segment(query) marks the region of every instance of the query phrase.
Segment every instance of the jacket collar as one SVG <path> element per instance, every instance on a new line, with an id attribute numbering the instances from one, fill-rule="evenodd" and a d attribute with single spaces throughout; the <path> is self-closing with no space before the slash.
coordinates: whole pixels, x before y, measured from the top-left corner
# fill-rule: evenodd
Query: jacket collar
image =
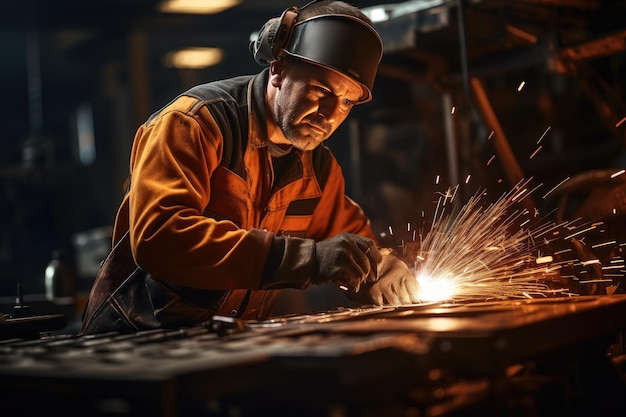
<path id="1" fill-rule="evenodd" d="M 266 122 L 267 118 L 266 99 L 265 101 L 266 88 L 269 78 L 269 69 L 268 67 L 251 79 L 248 85 L 248 92 L 249 136 L 250 144 L 256 148 L 265 147 L 269 145 L 269 141 Z"/>

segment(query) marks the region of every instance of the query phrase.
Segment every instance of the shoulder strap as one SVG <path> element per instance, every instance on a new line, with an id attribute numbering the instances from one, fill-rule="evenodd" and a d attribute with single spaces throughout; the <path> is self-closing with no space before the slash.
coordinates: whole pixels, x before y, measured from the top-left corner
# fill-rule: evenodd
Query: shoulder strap
<path id="1" fill-rule="evenodd" d="M 107 298 L 111 294 L 138 268 L 133 258 L 130 243 L 129 231 L 127 231 L 113 248 L 106 258 L 103 262 L 92 286 L 82 318 L 84 323 L 90 320 L 91 316 L 97 311 L 99 307 Z"/>

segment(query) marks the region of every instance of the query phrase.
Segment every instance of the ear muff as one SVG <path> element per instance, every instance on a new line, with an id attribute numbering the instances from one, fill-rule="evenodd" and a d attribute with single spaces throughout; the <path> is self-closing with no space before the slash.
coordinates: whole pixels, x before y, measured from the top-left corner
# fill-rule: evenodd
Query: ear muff
<path id="1" fill-rule="evenodd" d="M 298 15 L 298 9 L 295 7 L 285 10 L 279 18 L 273 18 L 266 22 L 260 30 L 256 40 L 250 43 L 250 48 L 256 62 L 263 66 L 268 65 L 273 61 L 279 58 L 283 49 L 289 42 L 295 21 Z"/>

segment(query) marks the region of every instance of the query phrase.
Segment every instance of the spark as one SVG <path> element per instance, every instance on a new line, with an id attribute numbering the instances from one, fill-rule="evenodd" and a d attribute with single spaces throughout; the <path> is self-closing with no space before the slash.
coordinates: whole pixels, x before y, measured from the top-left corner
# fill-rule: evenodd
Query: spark
<path id="1" fill-rule="evenodd" d="M 540 146 L 530 155 L 529 159 L 532 159 L 542 148 L 542 146 Z"/>
<path id="2" fill-rule="evenodd" d="M 536 260 L 537 265 L 538 264 L 542 264 L 551 262 L 553 261 L 553 257 L 551 256 L 546 256 L 542 257 L 538 257 Z"/>
<path id="3" fill-rule="evenodd" d="M 597 248 L 599 247 L 611 245 L 616 243 L 616 241 L 614 240 L 610 241 L 609 241 L 601 243 L 594 245 L 592 245 L 592 248 Z"/>
<path id="4" fill-rule="evenodd" d="M 494 156 L 493 154 L 489 160 L 488 159 L 487 166 L 489 166 L 495 158 L 495 153 Z"/>
<path id="5" fill-rule="evenodd" d="M 623 169 L 614 173 L 609 177 L 614 178 L 625 173 L 626 171 L 626 170 Z"/>
<path id="6" fill-rule="evenodd" d="M 548 127 L 543 133 L 537 142 L 538 145 L 543 139 L 548 132 L 551 128 L 549 125 Z"/>
<path id="7" fill-rule="evenodd" d="M 455 106 L 452 106 L 451 110 L 451 114 L 455 114 L 456 108 Z"/>
<path id="8" fill-rule="evenodd" d="M 592 226 L 586 229 L 580 230 L 566 237 L 565 240 L 568 240 L 573 237 L 584 233 L 588 231 L 592 230 L 596 228 L 595 226 Z"/>
<path id="9" fill-rule="evenodd" d="M 608 279 L 593 279 L 595 280 L 590 280 L 578 281 L 582 284 L 597 283 L 609 282 L 612 282 L 612 280 Z"/>
<path id="10" fill-rule="evenodd" d="M 503 299 L 525 297 L 529 294 L 545 294 L 550 289 L 542 280 L 555 269 L 547 268 L 545 264 L 539 265 L 529 249 L 535 246 L 533 242 L 533 231 L 513 226 L 529 214 L 527 210 L 513 209 L 513 204 L 526 193 L 528 181 L 518 185 L 491 204 L 483 205 L 480 200 L 483 193 L 476 193 L 453 217 L 443 209 L 446 204 L 450 205 L 456 193 L 454 189 L 440 194 L 432 224 L 421 245 L 415 275 L 420 285 L 420 299 L 424 301 Z"/>
<path id="11" fill-rule="evenodd" d="M 415 240 L 416 229 L 408 222 L 407 231 L 413 230 L 413 241 L 417 246 L 411 249 L 402 242 L 403 256 L 407 257 L 407 249 L 414 250 L 414 275 L 419 284 L 418 298 L 423 302 L 442 301 L 459 302 L 559 296 L 575 296 L 585 292 L 576 287 L 576 291 L 561 286 L 610 282 L 626 274 L 624 260 L 612 261 L 613 266 L 603 266 L 599 259 L 591 259 L 581 252 L 586 245 L 593 249 L 616 245 L 622 252 L 626 243 L 603 239 L 599 242 L 584 242 L 596 239 L 583 234 L 588 232 L 603 233 L 604 221 L 586 221 L 581 217 L 566 221 L 546 221 L 540 217 L 539 209 L 530 210 L 517 205 L 524 199 L 537 192 L 544 184 L 531 187 L 532 178 L 518 182 L 513 188 L 489 203 L 480 200 L 489 194 L 484 190 L 479 190 L 464 203 L 458 202 L 457 195 L 464 196 L 460 185 L 437 191 L 432 221 L 427 225 L 422 211 L 422 227 L 428 227 L 427 231 L 419 229 L 419 242 Z M 567 181 L 569 176 L 545 194 L 544 198 Z M 612 275 L 603 274 L 602 270 L 616 272 Z M 574 244 L 574 248 L 564 248 L 558 246 Z M 570 273 L 573 267 L 577 268 L 576 275 Z M 559 243 L 553 249 L 552 243 Z"/>
<path id="12" fill-rule="evenodd" d="M 527 193 L 528 189 L 522 189 L 520 192 L 514 195 L 513 196 L 511 199 L 512 202 L 514 202 L 518 200 L 521 200 L 523 195 Z"/>
<path id="13" fill-rule="evenodd" d="M 547 192 L 547 193 L 543 195 L 543 199 L 544 199 L 551 193 L 556 189 L 559 187 L 564 183 L 570 179 L 570 177 L 567 177 L 559 183 L 554 187 Z"/>
<path id="14" fill-rule="evenodd" d="M 619 269 L 625 266 L 623 265 L 616 265 L 614 266 L 608 266 L 602 267 L 602 270 L 608 270 Z"/>
<path id="15" fill-rule="evenodd" d="M 626 117 L 622 118 L 618 123 L 617 122 L 615 126 L 616 128 L 620 126 L 625 122 L 626 122 Z"/>
<path id="16" fill-rule="evenodd" d="M 523 89 L 525 85 L 525 81 L 522 81 L 519 85 L 517 89 L 518 93 L 519 92 Z"/>

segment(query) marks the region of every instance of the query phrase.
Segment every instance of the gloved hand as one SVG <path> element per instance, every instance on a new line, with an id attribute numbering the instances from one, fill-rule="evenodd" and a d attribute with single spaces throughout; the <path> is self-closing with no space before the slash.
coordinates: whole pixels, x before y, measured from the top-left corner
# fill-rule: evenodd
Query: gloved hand
<path id="1" fill-rule="evenodd" d="M 333 237 L 316 243 L 316 275 L 313 281 L 317 283 L 323 283 L 331 281 L 347 287 L 349 291 L 358 292 L 363 283 L 375 281 L 377 277 L 377 264 L 382 261 L 382 256 L 379 252 L 373 240 L 363 236 L 347 233 L 342 233 Z"/>
<path id="2" fill-rule="evenodd" d="M 405 263 L 393 254 L 383 255 L 382 260 L 377 266 L 378 281 L 373 282 L 368 282 L 362 285 L 359 291 L 348 291 L 347 296 L 352 299 L 360 302 L 364 304 L 387 305 L 398 305 L 419 303 L 419 284 L 416 278 Z"/>

